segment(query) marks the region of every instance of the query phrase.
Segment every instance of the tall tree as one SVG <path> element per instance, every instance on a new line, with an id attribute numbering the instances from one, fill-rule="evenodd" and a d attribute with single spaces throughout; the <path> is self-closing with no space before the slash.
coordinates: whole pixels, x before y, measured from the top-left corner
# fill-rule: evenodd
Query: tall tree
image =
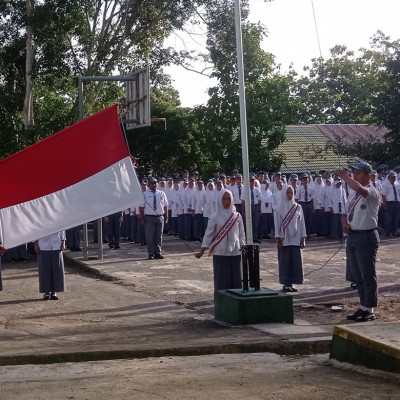
<path id="1" fill-rule="evenodd" d="M 378 53 L 363 49 L 360 56 L 356 56 L 355 52 L 347 49 L 345 46 L 338 45 L 331 49 L 331 56 L 328 60 L 313 59 L 311 67 L 303 67 L 307 74 L 296 79 L 292 91 L 299 100 L 300 105 L 298 117 L 298 123 L 367 123 L 372 121 L 372 100 L 378 89 L 379 85 L 377 77 L 382 64 L 382 57 Z"/>
<path id="2" fill-rule="evenodd" d="M 167 50 L 161 51 L 162 41 L 175 29 L 181 29 L 186 21 L 193 13 L 197 4 L 202 4 L 205 0 L 81 0 L 40 0 L 2 0 L 0 4 L 0 53 L 3 57 L 0 62 L 0 98 L 12 96 L 13 106 L 5 110 L 4 115 L 0 115 L 0 128 L 4 128 L 3 134 L 11 146 L 1 149 L 5 155 L 55 131 L 55 128 L 48 131 L 37 125 L 45 121 L 44 115 L 60 115 L 63 121 L 75 122 L 77 117 L 76 102 L 76 82 L 72 80 L 79 75 L 104 75 L 113 74 L 117 71 L 123 74 L 128 73 L 152 59 L 152 54 L 163 53 L 166 59 Z M 90 114 L 112 103 L 122 95 L 117 95 L 118 85 L 101 85 L 93 83 L 85 86 L 85 115 Z M 36 126 L 27 133 L 20 121 L 27 127 L 32 125 L 34 111 Z M 50 102 L 42 98 L 52 92 Z M 60 109 L 49 109 L 56 104 Z M 174 61 L 180 57 L 174 52 Z"/>
<path id="3" fill-rule="evenodd" d="M 195 112 L 202 135 L 205 139 L 204 149 L 210 160 L 219 160 L 221 168 L 228 171 L 236 167 L 240 167 L 242 158 L 240 128 L 237 60 L 235 34 L 235 23 L 233 1 L 219 0 L 207 6 L 205 19 L 208 29 L 207 46 L 214 69 L 212 76 L 218 80 L 218 85 L 209 90 L 210 99 L 205 107 L 198 107 Z M 279 167 L 284 159 L 273 151 L 284 139 L 285 125 L 294 119 L 294 105 L 289 92 L 290 77 L 281 76 L 274 67 L 274 57 L 261 49 L 262 38 L 266 36 L 266 28 L 260 24 L 253 24 L 246 21 L 248 14 L 247 2 L 243 2 L 242 19 L 243 44 L 248 126 L 249 160 L 251 169 L 274 169 Z"/>

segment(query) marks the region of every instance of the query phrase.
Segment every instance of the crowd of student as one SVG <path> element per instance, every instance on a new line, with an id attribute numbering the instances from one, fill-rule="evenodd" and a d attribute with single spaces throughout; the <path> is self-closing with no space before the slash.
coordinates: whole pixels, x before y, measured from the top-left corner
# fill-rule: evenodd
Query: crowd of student
<path id="1" fill-rule="evenodd" d="M 103 243 L 107 243 L 110 249 L 119 249 L 120 238 L 147 246 L 149 253 L 149 259 L 164 258 L 161 253 L 162 233 L 173 235 L 183 240 L 193 240 L 204 243 L 205 238 L 212 239 L 211 230 L 207 230 L 210 219 L 219 214 L 227 213 L 224 209 L 223 195 L 229 192 L 229 204 L 225 208 L 241 216 L 239 220 L 245 230 L 245 196 L 242 175 L 236 170 L 229 176 L 216 170 L 211 178 L 205 182 L 200 179 L 197 171 L 188 171 L 165 178 L 146 177 L 140 182 L 143 193 L 143 203 L 129 209 L 107 216 L 103 220 Z M 339 240 L 343 238 L 342 215 L 346 213 L 348 198 L 353 196 L 352 190 L 340 176 L 321 171 L 313 176 L 306 173 L 300 175 L 292 174 L 287 177 L 279 171 L 270 175 L 262 171 L 249 176 L 249 194 L 253 236 L 253 241 L 258 243 L 262 240 L 276 238 L 278 245 L 278 250 L 282 250 L 281 242 L 291 243 L 291 238 L 284 238 L 290 231 L 299 249 L 305 246 L 304 239 L 310 240 L 313 234 Z M 379 227 L 387 236 L 398 235 L 400 196 L 399 171 L 393 171 L 386 168 L 380 170 L 379 175 L 375 170 L 370 173 L 370 184 L 376 188 L 380 195 Z M 41 246 L 37 243 L 28 245 L 28 251 L 62 250 L 66 246 L 72 251 L 80 251 L 80 242 L 79 227 L 57 234 L 56 244 L 42 240 Z M 298 291 L 293 287 L 293 283 L 302 283 L 302 263 L 300 254 L 286 256 L 286 261 L 279 260 L 281 265 L 298 264 L 297 278 L 281 279 L 285 291 Z M 64 290 L 63 266 L 58 255 L 53 263 L 60 266 L 61 276 L 56 288 L 47 288 L 43 279 L 44 273 L 40 274 L 40 291 L 45 293 L 45 299 L 57 298 L 56 291 Z M 27 254 L 27 245 L 22 245 L 16 248 L 7 250 L 7 256 L 12 261 L 24 261 Z M 296 218 L 292 221 L 293 225 L 280 235 L 280 231 L 291 209 Z M 98 242 L 97 220 L 94 224 L 94 241 Z M 243 233 L 235 235 L 244 244 Z M 287 249 L 278 255 L 289 254 Z M 51 263 L 43 259 L 42 265 Z M 351 169 L 346 171 L 351 177 Z M 280 275 L 284 275 L 284 270 L 280 270 Z M 237 243 L 233 246 L 238 252 Z M 297 203 L 300 207 L 294 207 Z"/>
<path id="2" fill-rule="evenodd" d="M 314 235 L 340 240 L 343 236 L 341 218 L 352 190 L 339 176 L 330 174 L 325 171 L 312 175 L 306 173 L 300 174 L 291 174 L 287 177 L 279 171 L 270 175 L 261 171 L 249 177 L 252 222 L 254 242 L 258 243 L 264 239 L 274 238 L 274 214 L 281 201 L 285 185 L 293 188 L 295 201 L 302 206 L 306 228 L 306 237 L 309 241 Z M 234 207 L 244 217 L 244 205 L 243 176 L 235 171 L 230 177 L 216 170 L 213 177 L 206 181 L 200 180 L 197 171 L 190 173 L 186 171 L 166 178 L 160 178 L 156 190 L 164 192 L 168 201 L 168 222 L 163 229 L 165 233 L 172 234 L 184 240 L 202 241 L 210 216 L 217 210 L 217 199 L 223 188 L 232 192 Z M 381 194 L 381 206 L 379 214 L 379 224 L 382 231 L 388 236 L 397 235 L 400 213 L 400 184 L 396 171 L 381 171 L 379 177 L 376 171 L 372 171 L 371 182 Z M 121 228 L 121 236 L 130 241 L 145 244 L 144 226 L 139 223 L 139 207 L 123 211 L 123 220 Z M 142 190 L 147 191 L 147 178 L 142 180 Z M 352 171 L 348 170 L 350 177 Z"/>

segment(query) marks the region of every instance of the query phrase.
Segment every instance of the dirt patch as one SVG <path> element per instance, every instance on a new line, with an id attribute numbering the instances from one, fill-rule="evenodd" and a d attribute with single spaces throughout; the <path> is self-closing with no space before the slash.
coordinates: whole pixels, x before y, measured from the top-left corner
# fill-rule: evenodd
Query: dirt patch
<path id="1" fill-rule="evenodd" d="M 353 312 L 359 308 L 359 303 L 358 299 L 350 298 L 351 299 L 346 298 L 333 302 L 307 305 L 307 304 L 298 305 L 294 307 L 294 313 L 295 319 L 301 319 L 309 321 L 317 325 L 327 325 L 353 323 L 346 319 L 346 315 Z M 378 320 L 382 322 L 400 322 L 400 295 L 396 293 L 397 294 L 385 294 L 384 297 L 380 298 L 378 306 L 374 311 Z M 335 311 L 332 310 L 332 306 L 341 306 L 343 310 Z"/>

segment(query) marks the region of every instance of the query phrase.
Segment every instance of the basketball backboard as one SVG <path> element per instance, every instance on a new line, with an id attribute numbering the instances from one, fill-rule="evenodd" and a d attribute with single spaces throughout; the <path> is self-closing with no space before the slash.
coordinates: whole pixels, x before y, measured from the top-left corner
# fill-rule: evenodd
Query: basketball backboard
<path id="1" fill-rule="evenodd" d="M 127 112 L 126 129 L 134 129 L 151 125 L 150 110 L 150 98 L 149 75 L 149 67 L 145 67 L 145 68 L 135 71 L 131 74 L 132 80 L 126 81 L 126 100 Z"/>

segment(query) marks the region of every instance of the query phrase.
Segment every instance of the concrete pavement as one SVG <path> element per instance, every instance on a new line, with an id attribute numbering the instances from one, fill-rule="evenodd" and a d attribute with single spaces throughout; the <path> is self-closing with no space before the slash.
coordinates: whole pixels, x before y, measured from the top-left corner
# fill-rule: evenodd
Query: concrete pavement
<path id="1" fill-rule="evenodd" d="M 3 260 L 3 278 L 4 290 L 0 295 L 0 338 L 2 345 L 0 365 L 98 360 L 173 355 L 191 355 L 269 351 L 281 354 L 329 353 L 334 324 L 346 323 L 344 315 L 331 312 L 330 306 L 345 298 L 355 298 L 356 294 L 344 280 L 344 250 L 339 243 L 325 240 L 311 241 L 305 252 L 305 265 L 306 281 L 295 299 L 295 324 L 256 324 L 249 326 L 231 326 L 213 321 L 213 294 L 211 258 L 195 259 L 192 254 L 200 244 L 180 241 L 171 236 L 164 236 L 164 260 L 147 260 L 146 248 L 130 243 L 121 243 L 121 250 L 104 250 L 104 260 L 98 260 L 96 246 L 90 243 L 89 260 L 84 260 L 81 252 L 65 252 L 67 264 L 67 292 L 61 293 L 59 301 L 44 301 L 38 291 L 37 265 L 34 258 L 25 263 L 11 263 Z M 397 292 L 400 281 L 396 259 L 398 241 L 392 240 L 382 245 L 380 251 L 380 281 L 383 292 Z M 262 286 L 277 290 L 281 289 L 276 277 L 276 253 L 273 243 L 265 241 L 260 248 Z"/>

